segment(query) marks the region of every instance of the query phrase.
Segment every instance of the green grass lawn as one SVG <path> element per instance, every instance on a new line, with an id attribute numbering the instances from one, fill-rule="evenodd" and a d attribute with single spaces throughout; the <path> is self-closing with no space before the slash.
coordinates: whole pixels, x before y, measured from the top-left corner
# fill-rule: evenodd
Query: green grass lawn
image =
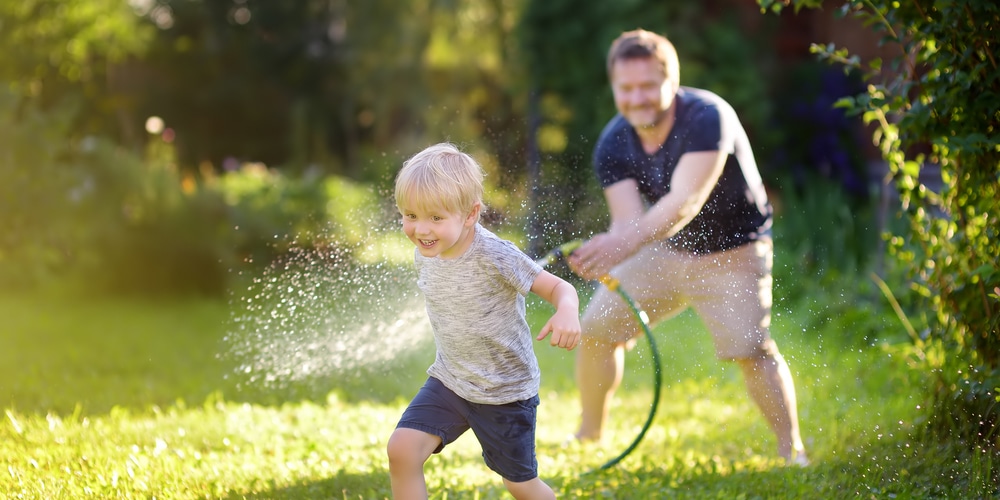
<path id="1" fill-rule="evenodd" d="M 0 402 L 6 407 L 0 425 L 0 497 L 26 499 L 127 498 L 381 499 L 390 496 L 384 446 L 406 402 L 421 384 L 433 351 L 429 338 L 404 348 L 390 359 L 309 376 L 252 378 L 241 372 L 248 354 L 232 355 L 232 301 L 194 300 L 84 299 L 23 294 L 0 295 Z M 817 311 L 785 311 L 775 316 L 774 334 L 796 378 L 802 433 L 814 463 L 806 468 L 788 468 L 773 456 L 775 441 L 746 395 L 736 366 L 716 361 L 698 318 L 687 313 L 654 331 L 662 352 L 664 383 L 660 408 L 652 428 L 636 450 L 612 470 L 586 474 L 626 448 L 645 420 L 652 397 L 652 371 L 645 341 L 627 355 L 628 371 L 616 405 L 610 439 L 601 445 L 566 444 L 566 438 L 575 428 L 578 414 L 571 353 L 537 344 L 543 375 L 538 427 L 539 472 L 561 498 L 989 498 L 998 491 L 989 474 L 998 466 L 982 455 L 960 454 L 952 443 L 930 444 L 919 436 L 919 423 L 927 417 L 917 374 L 909 367 L 906 345 L 854 340 L 837 317 L 816 328 L 802 329 Z M 501 482 L 482 462 L 478 445 L 469 433 L 425 466 L 432 499 L 507 498 Z M 383 328 L 355 328 L 330 334 L 356 336 L 385 352 L 397 338 L 380 335 Z M 533 300 L 530 305 L 532 325 L 540 326 L 549 306 Z M 294 361 L 300 368 L 325 361 L 306 357 Z M 389 323 L 394 329 L 407 328 L 407 322 Z M 270 347 L 281 340 L 261 338 Z"/>

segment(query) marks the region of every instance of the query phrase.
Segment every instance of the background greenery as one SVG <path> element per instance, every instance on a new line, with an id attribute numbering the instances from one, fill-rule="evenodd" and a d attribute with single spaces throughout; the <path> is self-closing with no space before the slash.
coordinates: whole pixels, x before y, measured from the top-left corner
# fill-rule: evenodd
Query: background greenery
<path id="1" fill-rule="evenodd" d="M 926 370 L 935 411 L 929 425 L 941 436 L 994 450 L 1000 447 L 1000 300 L 1000 273 L 997 266 L 1000 205 L 997 195 L 1000 182 L 1000 73 L 991 32 L 1000 20 L 1000 7 L 991 1 L 950 2 L 846 2 L 840 13 L 862 19 L 899 52 L 888 62 L 894 70 L 886 76 L 881 59 L 864 63 L 844 49 L 831 45 L 814 45 L 813 50 L 822 57 L 863 73 L 871 83 L 864 93 L 840 99 L 837 105 L 859 115 L 876 126 L 875 141 L 887 162 L 899 194 L 908 228 L 890 238 L 889 252 L 906 270 L 909 290 L 904 299 L 914 301 L 909 313 L 897 305 L 898 313 L 916 347 L 928 358 Z M 795 2 L 796 8 L 820 6 L 823 2 L 804 0 Z M 779 9 L 781 4 L 763 0 L 759 3 Z"/>
<path id="2" fill-rule="evenodd" d="M 775 191 L 791 181 L 801 191 L 813 176 L 849 190 L 857 207 L 869 203 L 871 188 L 855 139 L 861 123 L 829 105 L 853 90 L 838 74 L 806 58 L 778 64 L 774 52 L 773 19 L 750 9 L 754 23 L 723 5 L 636 1 L 580 8 L 569 1 L 411 0 L 391 3 L 326 1 L 278 2 L 134 0 L 126 3 L 111 1 L 0 0 L 0 45 L 15 55 L 0 62 L 1 151 L 0 282 L 14 287 L 43 285 L 72 275 L 101 290 L 122 293 L 223 293 L 230 266 L 252 256 L 261 262 L 281 253 L 289 241 L 322 246 L 357 239 L 340 231 L 355 198 L 338 198 L 340 189 L 319 184 L 349 184 L 371 193 L 365 204 L 383 206 L 366 217 L 392 219 L 389 185 L 400 161 L 429 143 L 445 140 L 457 142 L 476 156 L 488 170 L 490 220 L 527 233 L 526 250 L 536 255 L 565 240 L 585 236 L 600 228 L 606 215 L 588 163 L 594 138 L 613 111 L 602 62 L 606 46 L 620 30 L 640 25 L 667 32 L 681 48 L 685 84 L 712 88 L 735 104 L 753 137 L 764 173 Z"/>
<path id="3" fill-rule="evenodd" d="M 805 496 L 987 497 L 997 492 L 1000 290 L 996 261 L 1000 229 L 1000 93 L 993 35 L 1000 15 L 994 2 L 760 1 L 762 11 L 739 2 L 423 0 L 353 2 L 321 0 L 0 0 L 0 287 L 3 444 L 14 486 L 2 493 L 32 497 L 182 496 L 231 497 L 385 496 L 381 441 L 426 363 L 408 325 L 420 322 L 407 272 L 413 249 L 397 229 L 389 187 L 401 160 L 430 143 L 450 139 L 474 155 L 488 171 L 486 224 L 534 254 L 604 227 L 604 207 L 588 166 L 593 140 L 613 110 L 602 63 L 606 46 L 619 31 L 639 26 L 667 33 L 681 51 L 683 83 L 712 89 L 734 103 L 749 131 L 776 209 L 776 326 L 798 371 L 808 425 L 821 463 L 804 474 L 777 469 L 760 455 L 768 434 L 729 421 L 713 431 L 693 428 L 689 417 L 670 415 L 663 428 L 684 429 L 675 436 L 656 436 L 650 449 L 677 449 L 677 456 L 648 453 L 608 478 L 577 481 L 575 464 L 607 451 L 560 449 L 565 421 L 541 439 L 559 488 L 567 495 L 670 492 L 679 496 L 764 496 L 788 488 Z M 878 32 L 892 56 L 867 61 L 818 39 L 812 57 L 778 57 L 783 30 L 805 25 L 812 6 Z M 741 398 L 740 386 L 695 345 L 665 398 L 683 401 L 718 391 L 718 403 Z M 499 495 L 470 448 L 444 460 L 435 484 L 453 495 Z M 544 355 L 553 408 L 574 404 L 567 358 Z M 177 455 L 162 475 L 135 480 L 136 465 Z M 888 174 L 872 169 L 867 136 L 871 131 Z M 753 411 L 712 405 L 696 421 Z M 347 443 L 321 421 L 366 437 L 368 443 Z M 350 351 L 359 355 L 339 365 L 314 363 Z M 667 330 L 698 331 L 688 317 Z M 642 415 L 648 398 L 622 401 Z M 383 311 L 382 320 L 367 321 L 367 311 Z M 688 439 L 706 434 L 707 449 Z M 873 412 L 887 423 L 868 425 Z"/>

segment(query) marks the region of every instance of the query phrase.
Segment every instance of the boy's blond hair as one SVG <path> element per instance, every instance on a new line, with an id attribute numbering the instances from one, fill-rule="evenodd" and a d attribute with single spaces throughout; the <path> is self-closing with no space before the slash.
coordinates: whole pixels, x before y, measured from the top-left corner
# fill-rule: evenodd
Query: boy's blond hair
<path id="1" fill-rule="evenodd" d="M 429 147 L 414 155 L 404 163 L 395 180 L 395 197 L 397 208 L 403 209 L 403 205 L 425 210 L 442 209 L 452 213 L 468 214 L 478 202 L 481 206 L 484 191 L 483 182 L 485 175 L 480 165 L 470 156 L 449 143 L 440 143 Z"/>

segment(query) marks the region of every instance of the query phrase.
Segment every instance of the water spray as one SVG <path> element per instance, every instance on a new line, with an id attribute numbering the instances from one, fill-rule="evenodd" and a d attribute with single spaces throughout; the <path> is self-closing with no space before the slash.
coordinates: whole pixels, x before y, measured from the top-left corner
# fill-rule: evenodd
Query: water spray
<path id="1" fill-rule="evenodd" d="M 641 430 L 631 444 L 621 453 L 598 468 L 587 472 L 586 474 L 608 469 L 616 465 L 636 448 L 645 435 L 651 425 L 658 407 L 662 381 L 662 372 L 659 352 L 649 326 L 649 319 L 646 313 L 639 308 L 635 302 L 622 288 L 619 280 L 609 275 L 604 275 L 597 280 L 611 291 L 616 293 L 624 300 L 636 317 L 643 330 L 648 341 L 652 356 L 654 371 L 654 381 L 653 398 L 649 414 Z M 573 240 L 557 247 L 535 262 L 544 267 L 566 258 L 583 244 L 583 240 Z"/>

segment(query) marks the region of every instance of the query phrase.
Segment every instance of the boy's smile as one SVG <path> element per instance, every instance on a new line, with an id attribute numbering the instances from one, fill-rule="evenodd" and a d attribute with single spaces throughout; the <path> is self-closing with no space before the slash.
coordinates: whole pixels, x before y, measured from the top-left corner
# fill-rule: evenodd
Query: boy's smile
<path id="1" fill-rule="evenodd" d="M 467 215 L 437 207 L 433 208 L 405 206 L 400 207 L 404 234 L 416 245 L 422 255 L 426 257 L 438 257 L 444 259 L 452 259 L 461 256 L 471 244 L 475 234 L 474 229 L 479 209 L 478 203 Z"/>

